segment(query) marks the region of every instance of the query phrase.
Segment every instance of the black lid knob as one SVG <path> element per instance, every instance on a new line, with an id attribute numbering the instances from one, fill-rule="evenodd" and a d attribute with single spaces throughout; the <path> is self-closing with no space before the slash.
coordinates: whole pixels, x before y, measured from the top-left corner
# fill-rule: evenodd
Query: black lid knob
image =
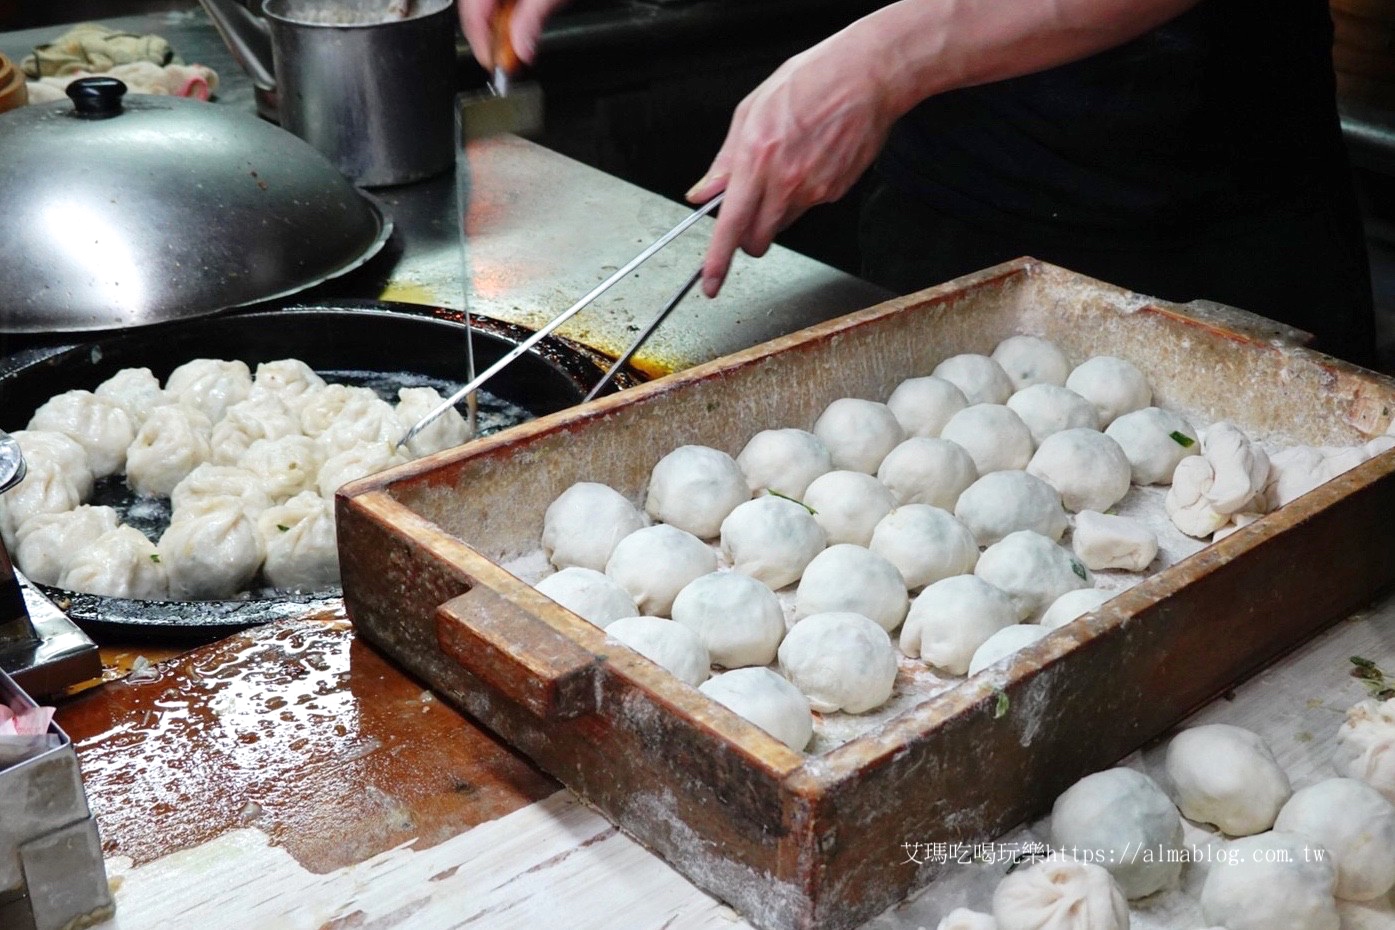
<path id="1" fill-rule="evenodd" d="M 122 99 L 128 88 L 121 80 L 107 76 L 93 76 L 74 80 L 67 85 L 66 92 L 74 104 L 75 112 L 79 117 L 90 119 L 103 119 L 118 115 L 123 110 Z"/>

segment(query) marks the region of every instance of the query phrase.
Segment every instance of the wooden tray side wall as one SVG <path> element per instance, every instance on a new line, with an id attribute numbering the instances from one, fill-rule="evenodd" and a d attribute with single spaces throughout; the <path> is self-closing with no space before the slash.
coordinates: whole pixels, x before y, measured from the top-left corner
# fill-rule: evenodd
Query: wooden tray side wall
<path id="1" fill-rule="evenodd" d="M 653 462 L 679 444 L 702 443 L 736 453 L 753 433 L 772 426 L 809 426 L 827 403 L 843 395 L 884 399 L 896 383 L 959 351 L 986 352 L 1012 332 L 1037 333 L 1059 342 L 1075 362 L 1091 354 L 1122 354 L 1149 372 L 1159 401 L 1308 442 L 1357 442 L 1389 421 L 1392 383 L 1283 343 L 1251 316 L 1222 309 L 1197 316 L 1031 261 L 1019 261 L 816 327 L 576 410 L 568 411 L 351 485 L 339 500 L 345 598 L 357 629 L 602 809 L 701 886 L 738 906 L 762 928 L 846 927 L 878 911 L 930 876 L 905 865 L 901 842 L 990 838 L 1038 808 L 1074 779 L 1112 762 L 1207 698 L 1372 592 L 1373 576 L 1392 572 L 1389 530 L 1368 520 L 1345 541 L 1309 508 L 1301 519 L 1250 529 L 1122 597 L 1083 632 L 1054 637 L 1004 679 L 980 677 L 900 718 L 884 730 L 803 764 L 776 789 L 765 783 L 772 767 L 735 765 L 734 758 L 760 758 L 762 741 L 704 718 L 685 686 L 598 651 L 601 715 L 544 725 L 444 655 L 436 637 L 436 609 L 474 584 L 456 553 L 472 549 L 496 561 L 537 548 L 543 510 L 576 480 L 604 481 L 639 502 Z M 1263 541 L 1280 528 L 1289 557 L 1326 533 L 1348 554 L 1352 586 L 1284 620 L 1284 601 L 1319 580 L 1263 558 Z M 1195 600 L 1260 578 L 1267 596 L 1241 616 L 1244 637 L 1212 657 L 1203 634 L 1218 615 Z M 1390 508 L 1389 467 L 1341 484 L 1341 495 L 1366 494 L 1364 508 Z M 658 750 L 663 741 L 699 747 L 721 759 L 703 771 L 675 773 Z M 1104 728 L 1144 708 L 1136 722 L 1081 738 L 1080 719 Z M 1014 712 L 992 720 L 993 689 L 1008 692 Z M 1245 574 L 1252 547 L 1277 577 Z M 1153 603 L 1145 587 L 1176 593 L 1177 605 Z M 544 610 L 540 618 L 565 634 L 566 625 Z M 1007 776 L 984 778 L 989 761 Z M 725 780 L 701 786 L 703 772 Z"/>

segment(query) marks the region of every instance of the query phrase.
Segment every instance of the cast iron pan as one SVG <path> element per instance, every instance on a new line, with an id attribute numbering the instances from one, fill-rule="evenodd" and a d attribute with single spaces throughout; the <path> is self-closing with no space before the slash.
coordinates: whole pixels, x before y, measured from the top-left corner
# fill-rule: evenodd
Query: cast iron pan
<path id="1" fill-rule="evenodd" d="M 400 372 L 425 377 L 439 389 L 464 385 L 466 349 L 463 313 L 394 302 L 344 301 L 314 304 L 295 303 L 275 310 L 219 316 L 138 329 L 72 346 L 38 348 L 0 359 L 0 409 L 5 427 L 21 428 L 39 406 L 58 393 L 74 389 L 91 389 L 124 367 L 148 367 L 163 382 L 175 367 L 197 357 L 240 359 L 254 369 L 257 363 L 289 357 L 299 358 L 334 381 L 362 383 L 381 373 L 390 383 Z M 242 628 L 339 604 L 338 593 L 319 595 L 278 594 L 268 597 L 221 601 L 157 602 L 109 598 L 40 586 L 74 621 L 94 635 L 119 635 L 187 641 L 214 640 Z M 550 337 L 499 373 L 486 390 L 538 417 L 578 403 L 604 372 L 609 359 L 571 341 Z M 530 334 L 526 329 L 487 318 L 474 317 L 476 364 L 482 370 Z M 628 372 L 618 379 L 621 389 L 640 380 Z"/>

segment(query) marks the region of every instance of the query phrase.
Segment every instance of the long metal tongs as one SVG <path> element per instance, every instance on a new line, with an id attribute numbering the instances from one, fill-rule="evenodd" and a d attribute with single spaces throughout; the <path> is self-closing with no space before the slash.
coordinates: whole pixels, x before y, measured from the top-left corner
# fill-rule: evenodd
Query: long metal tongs
<path id="1" fill-rule="evenodd" d="M 593 302 L 598 297 L 662 249 L 719 205 L 725 194 L 719 194 L 684 218 L 674 227 L 544 326 L 421 418 L 398 442 L 398 448 L 406 445 L 429 424 L 464 398 L 477 390 L 500 371 Z M 692 285 L 688 284 L 670 304 L 674 306 Z M 667 306 L 663 314 L 665 317 L 672 306 Z"/>

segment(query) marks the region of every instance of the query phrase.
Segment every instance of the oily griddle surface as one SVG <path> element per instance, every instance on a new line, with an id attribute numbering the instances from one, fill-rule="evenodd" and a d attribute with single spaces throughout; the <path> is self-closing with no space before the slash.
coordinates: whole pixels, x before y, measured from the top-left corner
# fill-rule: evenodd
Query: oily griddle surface
<path id="1" fill-rule="evenodd" d="M 465 383 L 466 332 L 463 314 L 453 310 L 379 301 L 338 301 L 324 304 L 304 304 L 139 329 L 77 345 L 47 346 L 40 344 L 0 360 L 0 427 L 19 430 L 51 396 L 73 389 L 91 390 L 124 367 L 147 367 L 163 382 L 177 366 L 196 358 L 241 359 L 254 370 L 258 363 L 289 357 L 302 359 L 329 381 L 372 387 L 394 403 L 399 386 L 433 386 L 446 395 Z M 306 614 L 339 604 L 339 590 L 313 594 L 263 590 L 240 599 L 215 601 L 145 601 L 105 597 L 40 586 L 72 619 L 91 633 L 195 641 L 211 640 L 254 625 Z M 490 432 L 577 404 L 604 371 L 605 358 L 580 345 L 551 337 L 505 369 L 488 384 L 495 401 L 482 399 L 482 432 Z M 125 521 L 156 538 L 168 522 L 168 502 L 142 500 L 129 492 L 121 477 L 101 481 L 92 502 L 114 506 Z M 486 318 L 474 317 L 476 367 L 491 364 L 529 334 L 524 328 Z M 621 388 L 637 380 L 628 375 L 618 380 Z"/>

